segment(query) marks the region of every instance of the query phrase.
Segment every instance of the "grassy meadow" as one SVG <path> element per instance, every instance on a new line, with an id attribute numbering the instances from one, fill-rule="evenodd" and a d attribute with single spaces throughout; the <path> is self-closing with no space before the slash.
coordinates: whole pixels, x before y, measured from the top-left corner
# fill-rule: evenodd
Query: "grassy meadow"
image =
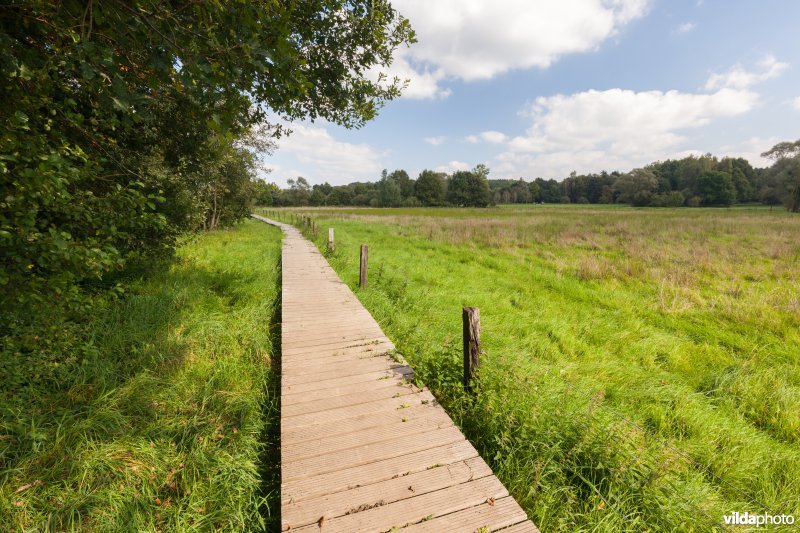
<path id="1" fill-rule="evenodd" d="M 24 366 L 35 354 L 12 354 L 8 369 L 17 368 L 19 388 L 0 391 L 0 531 L 235 531 L 277 527 L 276 515 L 279 503 L 278 442 L 278 387 L 272 361 L 280 340 L 275 324 L 279 293 L 280 230 L 249 220 L 234 230 L 209 233 L 179 249 L 177 260 L 131 284 L 123 295 L 98 300 L 87 323 L 64 321 L 53 326 L 61 329 L 53 345 L 30 340 L 37 350 L 63 350 L 58 375 L 45 368 L 28 369 Z M 39 374 L 58 377 L 49 382 Z"/>
<path id="2" fill-rule="evenodd" d="M 328 227 L 335 228 L 336 248 L 328 260 L 357 294 L 413 366 L 422 382 L 430 387 L 542 531 L 606 530 L 665 531 L 704 531 L 724 528 L 723 517 L 732 511 L 800 515 L 800 216 L 761 208 L 707 209 L 636 209 L 624 207 L 532 206 L 485 209 L 306 209 L 320 229 L 314 241 L 324 251 Z M 468 398 L 462 391 L 461 306 L 477 306 L 481 309 L 483 350 L 477 398 Z M 357 289 L 359 243 L 370 244 L 369 288 Z"/>

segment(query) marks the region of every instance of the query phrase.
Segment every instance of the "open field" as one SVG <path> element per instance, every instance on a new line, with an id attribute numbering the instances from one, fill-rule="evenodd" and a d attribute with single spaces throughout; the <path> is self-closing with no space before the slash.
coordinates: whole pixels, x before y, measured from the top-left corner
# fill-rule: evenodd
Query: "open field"
<path id="1" fill-rule="evenodd" d="M 493 469 L 542 530 L 707 530 L 723 523 L 723 516 L 734 511 L 800 515 L 800 218 L 776 209 L 650 209 L 536 206 L 522 209 L 458 210 L 309 210 L 321 230 L 315 241 L 324 250 L 328 226 L 336 228 L 336 250 L 328 259 L 358 296 L 490 463 Z M 461 308 L 464 304 L 481 307 L 484 352 L 478 397 L 472 402 L 461 391 Z M 367 290 L 356 289 L 359 243 L 370 244 L 370 284 Z"/>
<path id="2" fill-rule="evenodd" d="M 50 335 L 45 344 L 31 338 L 31 346 L 46 352 L 63 351 L 55 358 L 58 371 L 43 367 L 27 368 L 37 353 L 7 354 L 5 383 L 15 378 L 19 387 L 0 391 L 0 531 L 192 531 L 260 529 L 263 525 L 277 527 L 279 480 L 277 469 L 278 389 L 271 362 L 280 339 L 273 327 L 279 292 L 280 231 L 250 220 L 234 230 L 213 232 L 179 249 L 177 262 L 128 286 L 126 294 L 98 299 L 87 323 L 76 323 L 53 313 L 59 333 Z"/>

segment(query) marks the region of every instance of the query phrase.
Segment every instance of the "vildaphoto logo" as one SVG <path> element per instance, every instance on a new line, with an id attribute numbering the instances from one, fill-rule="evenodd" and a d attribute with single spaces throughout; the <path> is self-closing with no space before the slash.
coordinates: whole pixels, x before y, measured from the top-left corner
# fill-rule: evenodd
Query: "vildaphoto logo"
<path id="1" fill-rule="evenodd" d="M 780 515 L 758 514 L 752 514 L 748 512 L 740 513 L 734 512 L 723 517 L 725 525 L 753 525 L 757 526 L 776 525 L 792 525 L 796 522 L 793 515 Z"/>

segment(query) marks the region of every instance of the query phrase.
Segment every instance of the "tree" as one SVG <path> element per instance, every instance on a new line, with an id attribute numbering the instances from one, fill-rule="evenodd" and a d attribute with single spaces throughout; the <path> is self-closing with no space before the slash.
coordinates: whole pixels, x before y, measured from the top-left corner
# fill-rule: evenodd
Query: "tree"
<path id="1" fill-rule="evenodd" d="M 216 226 L 227 216 L 243 216 L 243 210 L 227 210 L 234 187 L 251 188 L 241 171 L 250 164 L 242 151 L 215 148 L 232 145 L 256 125 L 275 115 L 291 119 L 322 118 L 347 127 L 357 127 L 374 117 L 384 102 L 398 96 L 404 81 L 372 75 L 390 64 L 394 49 L 415 39 L 409 24 L 384 0 L 293 2 L 216 2 L 172 3 L 155 0 L 97 2 L 32 0 L 0 7 L 0 77 L 4 81 L 0 110 L 0 154 L 0 253 L 0 298 L 19 304 L 77 293 L 78 283 L 124 268 L 128 259 L 168 253 L 180 233 L 203 226 L 198 214 L 212 213 L 205 225 Z M 282 127 L 269 128 L 273 136 L 287 133 Z M 219 200 L 224 197 L 224 210 L 219 211 Z M 212 179 L 211 168 L 222 174 Z M 245 157 L 233 165 L 232 157 Z"/>
<path id="2" fill-rule="evenodd" d="M 289 186 L 287 197 L 290 204 L 296 206 L 303 206 L 308 205 L 310 196 L 310 186 L 305 177 L 299 177 L 296 179 L 288 179 L 287 182 Z"/>
<path id="3" fill-rule="evenodd" d="M 447 200 L 450 204 L 458 206 L 479 207 L 485 207 L 489 205 L 490 201 L 490 190 L 487 177 L 489 171 L 485 165 L 479 165 L 472 171 L 455 171 L 448 181 L 447 190 Z"/>
<path id="4" fill-rule="evenodd" d="M 783 202 L 788 210 L 792 212 L 800 212 L 800 140 L 793 142 L 783 142 L 776 145 L 768 151 L 763 153 L 762 157 L 774 159 L 775 163 L 764 174 L 765 185 L 761 195 L 769 200 L 778 198 Z"/>
<path id="5" fill-rule="evenodd" d="M 405 170 L 399 169 L 392 172 L 388 177 L 394 180 L 398 184 L 402 198 L 405 199 L 414 195 L 414 181 L 410 179 L 408 174 Z"/>
<path id="6" fill-rule="evenodd" d="M 396 180 L 386 175 L 378 184 L 378 196 L 377 198 L 379 207 L 399 207 L 402 201 L 401 189 Z"/>
<path id="7" fill-rule="evenodd" d="M 430 206 L 440 206 L 444 204 L 446 189 L 446 175 L 429 170 L 423 170 L 419 175 L 414 185 L 414 195 L 423 205 Z"/>
<path id="8" fill-rule="evenodd" d="M 729 206 L 736 202 L 736 190 L 731 175 L 725 172 L 717 171 L 705 171 L 697 180 L 696 184 L 698 195 L 700 196 L 702 205 L 711 206 Z"/>
<path id="9" fill-rule="evenodd" d="M 321 206 L 326 204 L 326 195 L 322 191 L 322 190 L 318 188 L 314 188 L 311 193 L 308 200 L 310 205 L 315 206 Z"/>
<path id="10" fill-rule="evenodd" d="M 278 205 L 278 198 L 281 194 L 280 188 L 274 183 L 268 183 L 263 180 L 258 179 L 254 181 L 253 188 L 253 197 L 256 205 L 265 206 Z"/>
<path id="11" fill-rule="evenodd" d="M 654 173 L 646 169 L 641 168 L 633 170 L 617 179 L 613 188 L 618 197 L 618 201 L 636 206 L 645 206 L 649 204 L 658 187 L 658 181 Z"/>
<path id="12" fill-rule="evenodd" d="M 533 181 L 538 187 L 538 194 L 534 199 L 539 202 L 546 203 L 559 203 L 561 200 L 561 189 L 560 185 L 557 181 L 552 179 L 548 180 L 544 180 L 543 178 L 537 178 Z"/>

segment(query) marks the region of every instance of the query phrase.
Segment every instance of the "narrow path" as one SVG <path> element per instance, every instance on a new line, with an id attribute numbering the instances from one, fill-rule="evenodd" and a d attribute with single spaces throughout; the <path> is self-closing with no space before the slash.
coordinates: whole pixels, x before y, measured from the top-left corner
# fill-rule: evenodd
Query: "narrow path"
<path id="1" fill-rule="evenodd" d="M 509 533 L 538 531 L 428 390 L 411 384 L 413 373 L 404 361 L 392 358 L 393 344 L 312 243 L 292 226 L 254 215 L 257 219 L 280 227 L 284 233 L 282 264 L 281 484 L 281 530 L 336 532 L 372 531 L 381 532 L 405 528 L 401 531 L 461 532 L 502 530 Z"/>

